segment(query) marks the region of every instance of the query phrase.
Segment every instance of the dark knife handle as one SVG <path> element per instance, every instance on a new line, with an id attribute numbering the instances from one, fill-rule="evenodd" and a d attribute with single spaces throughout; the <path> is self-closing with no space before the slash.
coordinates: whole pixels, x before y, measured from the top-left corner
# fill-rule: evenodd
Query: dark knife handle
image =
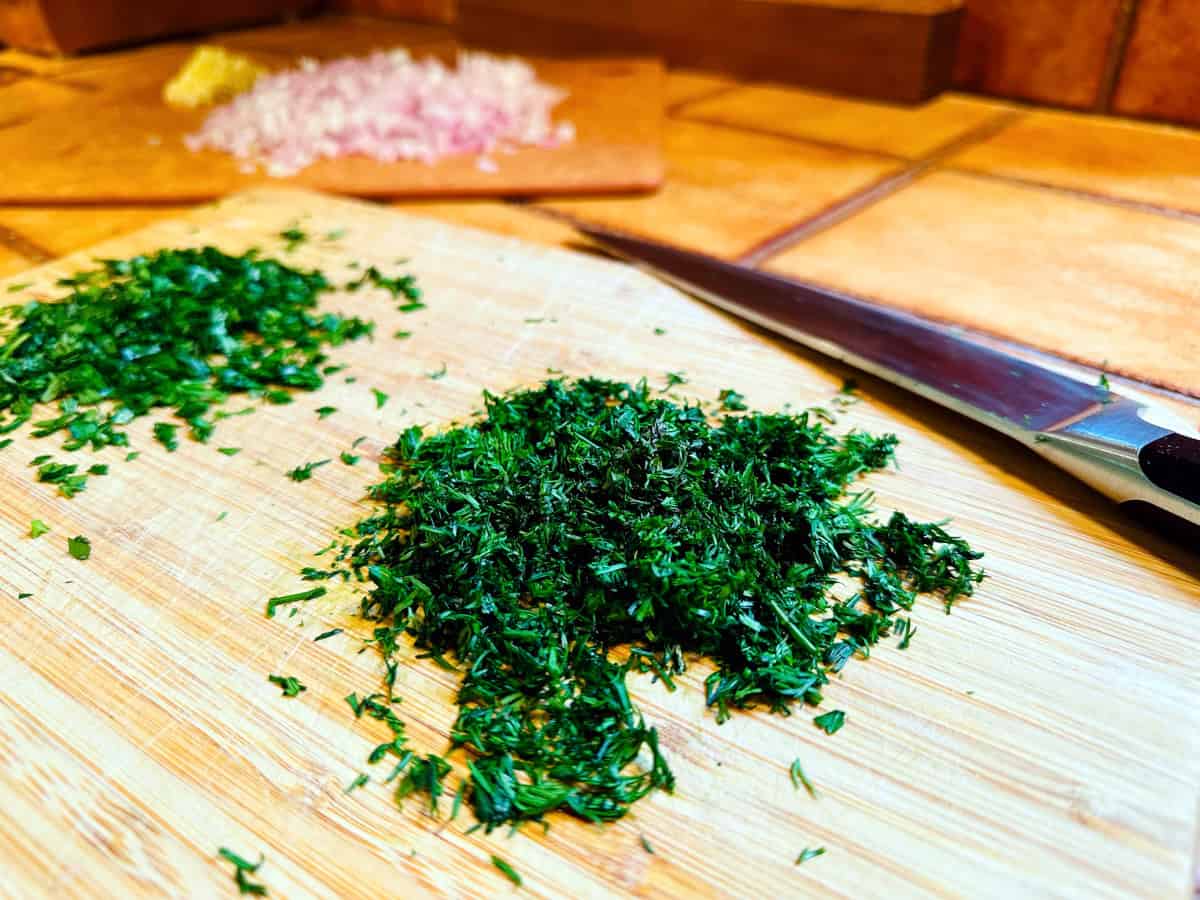
<path id="1" fill-rule="evenodd" d="M 1172 433 L 1148 443 L 1139 451 L 1138 462 L 1145 476 L 1158 487 L 1193 503 L 1200 504 L 1200 440 Z"/>

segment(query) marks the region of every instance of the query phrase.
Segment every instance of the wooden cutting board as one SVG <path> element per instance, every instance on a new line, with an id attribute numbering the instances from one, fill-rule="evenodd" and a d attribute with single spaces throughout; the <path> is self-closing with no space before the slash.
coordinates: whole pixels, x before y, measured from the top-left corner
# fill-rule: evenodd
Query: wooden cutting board
<path id="1" fill-rule="evenodd" d="M 541 79 L 570 92 L 554 112 L 555 121 L 571 121 L 576 127 L 576 140 L 555 149 L 525 148 L 511 154 L 493 154 L 499 171 L 482 171 L 474 155 L 444 158 L 434 165 L 412 162 L 384 163 L 359 156 L 319 161 L 296 175 L 283 179 L 240 171 L 241 161 L 218 151 L 189 152 L 182 139 L 199 128 L 210 109 L 178 110 L 163 103 L 162 85 L 178 71 L 192 51 L 192 46 L 175 45 L 99 58 L 92 67 L 86 59 L 72 67 L 73 77 L 58 80 L 80 89 L 77 101 L 57 104 L 0 129 L 0 203 L 195 202 L 256 185 L 299 185 L 359 196 L 506 196 L 641 191 L 655 188 L 665 172 L 660 151 L 664 74 L 660 62 L 651 59 L 533 60 Z M 351 21 L 333 20 L 320 38 L 328 56 L 361 53 L 398 44 Z M 244 47 L 253 59 L 274 70 L 293 66 L 303 51 Z M 434 55 L 452 60 L 456 47 L 447 40 L 414 47 L 414 56 Z M 236 46 L 217 37 L 211 42 Z"/>
<path id="2" fill-rule="evenodd" d="M 426 291 L 429 309 L 406 315 L 370 293 L 330 296 L 326 305 L 375 318 L 379 338 L 338 348 L 332 356 L 350 367 L 319 392 L 220 423 L 211 446 L 185 441 L 173 455 L 150 441 L 146 420 L 133 429 L 136 462 L 102 453 L 112 470 L 72 501 L 33 481 L 28 459 L 57 445 L 22 435 L 0 457 L 0 861 L 10 896 L 234 897 L 228 866 L 214 856 L 221 845 L 267 861 L 260 874 L 272 897 L 509 896 L 514 890 L 489 862 L 495 853 L 520 871 L 528 897 L 1186 897 L 1190 889 L 1200 790 L 1200 596 L 1196 560 L 1127 525 L 1103 500 L 1017 447 L 875 381 L 841 426 L 899 433 L 898 469 L 869 478 L 881 504 L 930 520 L 946 516 L 985 556 L 990 579 L 950 615 L 925 597 L 912 614 L 918 634 L 904 652 L 891 641 L 846 667 L 827 689 L 827 707 L 847 710 L 847 726 L 831 738 L 816 730 L 807 709 L 787 718 L 749 711 L 718 727 L 703 704 L 704 664 L 693 665 L 675 694 L 641 679 L 633 689 L 679 777 L 675 795 L 654 794 L 618 824 L 599 828 L 554 815 L 549 831 L 466 835 L 470 817 L 435 822 L 414 802 L 399 810 L 380 783 L 344 794 L 379 736 L 372 722 L 354 720 L 342 697 L 378 685 L 378 659 L 356 652 L 368 630 L 355 616 L 355 592 L 340 588 L 294 617 L 264 618 L 264 598 L 300 588 L 296 573 L 338 528 L 358 520 L 380 450 L 411 423 L 440 426 L 477 408 L 481 392 L 537 383 L 549 369 L 661 383 L 666 370 L 686 372 L 686 392 L 703 399 L 734 386 L 760 409 L 826 403 L 848 372 L 764 336 L 627 267 L 596 257 L 532 245 L 345 200 L 280 190 L 251 192 L 11 279 L 41 289 L 99 257 L 201 243 L 282 253 L 277 233 L 297 222 L 314 235 L 345 228 L 342 240 L 311 239 L 290 258 L 348 278 L 352 259 L 387 267 L 406 256 Z M 410 659 L 399 674 L 400 712 L 417 748 L 441 751 L 453 716 L 454 676 L 425 660 Z M 283 475 L 298 463 L 336 456 L 362 434 L 363 465 L 328 464 L 300 485 Z M 309 687 L 298 699 L 283 699 L 268 673 L 296 675 Z M 787 768 L 799 757 L 819 797 L 792 790 Z M 90 536 L 93 556 L 83 563 L 66 554 L 67 537 Z M 828 853 L 797 867 L 798 852 L 819 845 Z M 53 529 L 35 541 L 26 535 L 35 516 Z M 311 638 L 335 626 L 346 632 L 317 644 Z M 313 410 L 328 404 L 339 412 L 321 421 Z M 377 410 L 371 387 L 392 397 Z"/>

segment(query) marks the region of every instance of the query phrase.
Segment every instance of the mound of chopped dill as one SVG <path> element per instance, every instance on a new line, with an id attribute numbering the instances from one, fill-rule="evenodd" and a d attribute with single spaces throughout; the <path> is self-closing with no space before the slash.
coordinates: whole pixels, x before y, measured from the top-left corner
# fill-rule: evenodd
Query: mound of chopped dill
<path id="1" fill-rule="evenodd" d="M 5 308 L 9 324 L 0 334 L 0 434 L 11 432 L 33 417 L 37 405 L 58 401 L 58 414 L 32 423 L 35 437 L 65 432 L 64 450 L 128 444 L 123 425 L 163 407 L 185 422 L 194 438 L 205 442 L 215 428 L 213 410 L 231 394 L 244 393 L 280 404 L 291 400 L 286 388 L 313 390 L 323 385 L 324 348 L 370 334 L 373 325 L 361 319 L 316 311 L 317 299 L 331 287 L 321 272 L 296 269 L 251 251 L 236 257 L 207 246 L 201 249 L 164 250 L 125 260 L 102 260 L 101 267 L 58 282 L 69 291 L 60 298 Z M 69 494 L 84 489 L 86 474 L 43 466 L 39 478 L 58 483 Z M 170 450 L 176 446 L 176 425 L 163 422 L 155 426 L 155 437 Z"/>
<path id="2" fill-rule="evenodd" d="M 937 524 L 915 522 L 898 512 L 882 523 L 871 516 L 871 495 L 846 491 L 860 475 L 887 465 L 897 441 L 893 435 L 831 434 L 815 414 L 716 414 L 654 396 L 647 387 L 589 378 L 501 396 L 485 395 L 486 411 L 479 421 L 430 436 L 409 428 L 390 449 L 386 480 L 369 489 L 382 508 L 357 525 L 340 561 L 372 584 L 361 611 L 377 624 L 374 640 L 387 657 L 389 695 L 373 695 L 374 716 L 390 720 L 396 740 L 375 750 L 370 761 L 399 755 L 398 771 L 415 758 L 404 746 L 403 726 L 387 708 L 403 632 L 428 656 L 463 673 L 451 743 L 468 751 L 467 801 L 486 828 L 538 818 L 557 808 L 591 821 L 614 820 L 655 787 L 671 789 L 674 780 L 655 733 L 631 701 L 625 683 L 628 670 L 652 671 L 671 689 L 688 653 L 708 656 L 717 667 L 706 683 L 707 701 L 721 721 L 735 708 L 761 705 L 784 715 L 795 702 L 818 704 L 828 676 L 891 632 L 921 592 L 936 592 L 947 603 L 970 593 L 983 574 L 971 564 L 981 556 Z M 857 581 L 857 591 L 834 587 L 839 575 Z M 335 575 L 308 569 L 309 578 Z"/>

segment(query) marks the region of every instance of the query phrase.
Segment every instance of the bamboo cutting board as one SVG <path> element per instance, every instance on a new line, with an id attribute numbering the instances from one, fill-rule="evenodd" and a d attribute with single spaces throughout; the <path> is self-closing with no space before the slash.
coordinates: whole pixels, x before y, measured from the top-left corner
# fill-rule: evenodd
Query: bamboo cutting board
<path id="1" fill-rule="evenodd" d="M 532 61 L 541 80 L 567 90 L 569 96 L 553 110 L 554 122 L 569 121 L 576 127 L 576 140 L 553 149 L 531 147 L 492 155 L 497 171 L 483 171 L 474 155 L 447 157 L 432 165 L 408 161 L 384 163 L 361 156 L 319 161 L 293 176 L 281 179 L 242 170 L 242 161 L 213 149 L 192 153 L 183 143 L 184 136 L 197 131 L 212 107 L 186 111 L 165 105 L 161 88 L 189 58 L 192 46 L 174 45 L 99 58 L 92 69 L 83 61 L 72 68 L 80 74 L 66 82 L 80 88 L 79 98 L 22 117 L 0 114 L 6 127 L 0 127 L 0 203 L 39 203 L 190 202 L 206 200 L 256 185 L 298 185 L 357 196 L 502 196 L 646 191 L 662 182 L 664 167 L 660 151 L 664 72 L 657 60 L 626 58 Z M 317 36 L 326 50 L 321 57 L 361 54 L 398 45 L 384 33 L 376 34 L 352 21 L 334 20 Z M 295 65 L 297 54 L 247 45 L 246 54 L 275 71 Z M 415 58 L 432 54 L 452 61 L 456 47 L 448 40 L 413 47 Z M 255 35 L 254 31 L 233 39 L 211 38 L 212 43 L 233 47 Z"/>
<path id="2" fill-rule="evenodd" d="M 338 528 L 358 520 L 378 452 L 409 424 L 443 425 L 476 409 L 481 390 L 534 384 L 550 369 L 661 383 L 666 370 L 687 372 L 686 392 L 703 399 L 734 386 L 758 409 L 826 403 L 847 372 L 774 341 L 620 264 L 308 193 L 258 190 L 9 280 L 44 288 L 99 256 L 202 243 L 283 253 L 277 233 L 297 223 L 314 236 L 290 257 L 347 278 L 351 259 L 391 269 L 402 255 L 422 282 L 430 308 L 404 316 L 389 299 L 362 292 L 325 301 L 375 319 L 378 338 L 334 351 L 350 367 L 319 392 L 220 423 L 211 446 L 184 441 L 173 455 L 149 440 L 146 420 L 130 436 L 143 456 L 127 464 L 113 451 L 111 473 L 72 501 L 33 481 L 27 460 L 56 446 L 21 435 L 0 461 L 0 868 L 5 896 L 235 897 L 229 866 L 215 857 L 219 846 L 267 860 L 259 874 L 273 897 L 510 896 L 515 890 L 489 863 L 495 853 L 521 872 L 528 897 L 1187 897 L 1191 890 L 1200 784 L 1200 591 L 1195 560 L 1125 524 L 1102 499 L 1013 446 L 875 381 L 841 425 L 900 434 L 899 469 L 870 477 L 881 504 L 930 520 L 946 516 L 985 556 L 990 579 L 949 617 L 929 598 L 915 609 L 916 638 L 905 652 L 890 642 L 847 666 L 828 688 L 826 707 L 847 710 L 847 727 L 831 738 L 814 728 L 808 709 L 787 718 L 749 711 L 718 727 L 703 705 L 704 664 L 694 664 L 674 694 L 643 678 L 633 689 L 678 775 L 677 793 L 652 795 L 614 826 L 596 827 L 555 815 L 548 831 L 466 835 L 471 820 L 433 821 L 416 801 L 398 810 L 380 783 L 344 794 L 378 737 L 374 722 L 354 720 L 342 697 L 375 689 L 381 672 L 373 653 L 356 653 L 368 629 L 354 617 L 356 595 L 343 587 L 291 617 L 264 618 L 264 598 L 302 588 L 296 573 Z M 454 674 L 412 658 L 397 678 L 401 714 L 417 749 L 441 752 L 453 714 Z M 364 434 L 362 466 L 325 465 L 301 485 L 283 475 L 298 463 L 336 456 Z M 819 797 L 792 790 L 787 767 L 799 757 Z M 268 673 L 297 675 L 309 691 L 284 700 Z M 72 560 L 64 544 L 75 533 L 91 537 L 91 560 Z M 34 541 L 26 533 L 35 516 L 54 530 Z M 827 854 L 795 867 L 801 848 L 818 846 Z M 346 632 L 317 644 L 311 638 L 335 626 Z M 313 410 L 327 404 L 339 412 L 320 421 Z M 217 454 L 218 446 L 244 447 L 236 458 Z M 369 388 L 391 394 L 378 410 Z"/>

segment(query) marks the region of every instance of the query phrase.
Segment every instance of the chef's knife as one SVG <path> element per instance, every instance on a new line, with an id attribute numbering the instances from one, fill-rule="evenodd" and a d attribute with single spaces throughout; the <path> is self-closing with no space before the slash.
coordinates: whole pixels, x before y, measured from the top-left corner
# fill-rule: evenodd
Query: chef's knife
<path id="1" fill-rule="evenodd" d="M 1165 513 L 1200 527 L 1200 440 L 1150 420 L 1167 414 L 1140 402 L 989 347 L 914 316 L 792 280 L 635 237 L 590 226 L 575 226 L 602 248 L 712 304 L 817 351 L 892 382 L 1010 436 L 1120 503 L 1138 505 L 1142 512 Z"/>

